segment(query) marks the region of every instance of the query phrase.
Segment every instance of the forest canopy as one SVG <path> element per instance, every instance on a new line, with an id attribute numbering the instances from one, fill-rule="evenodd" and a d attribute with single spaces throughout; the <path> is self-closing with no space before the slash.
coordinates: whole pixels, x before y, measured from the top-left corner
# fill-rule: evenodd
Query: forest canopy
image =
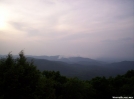
<path id="1" fill-rule="evenodd" d="M 59 71 L 50 71 L 44 70 L 43 72 L 39 71 L 33 63 L 35 63 L 33 61 L 29 62 L 28 62 L 26 57 L 25 56 L 23 51 L 21 51 L 18 58 L 14 59 L 11 53 L 8 54 L 6 58 L 1 58 L 0 61 L 0 99 L 109 99 L 113 97 L 114 96 L 126 96 L 131 97 L 129 96 L 134 96 L 134 70 L 129 70 L 126 74 L 122 75 L 118 75 L 115 77 L 111 77 L 107 78 L 103 77 L 96 77 L 90 80 L 81 80 L 77 78 L 68 78 L 64 76 L 61 75 Z"/>

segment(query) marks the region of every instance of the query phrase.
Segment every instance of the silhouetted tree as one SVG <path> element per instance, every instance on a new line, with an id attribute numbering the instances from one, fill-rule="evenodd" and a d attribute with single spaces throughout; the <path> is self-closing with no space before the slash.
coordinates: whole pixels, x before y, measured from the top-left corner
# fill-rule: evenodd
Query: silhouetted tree
<path id="1" fill-rule="evenodd" d="M 118 75 L 115 77 L 111 77 L 107 78 L 103 77 L 96 77 L 90 80 L 86 81 L 81 80 L 77 78 L 68 78 L 64 76 L 61 75 L 59 71 L 48 71 L 44 70 L 43 73 L 36 69 L 36 65 L 35 67 L 33 61 L 29 62 L 28 62 L 26 56 L 25 58 L 24 53 L 25 52 L 21 51 L 18 58 L 14 59 L 11 53 L 8 54 L 6 58 L 4 58 L 0 59 L 0 99 L 109 99 L 113 97 L 111 96 L 134 96 L 134 70 L 129 70 L 126 74 L 122 75 Z"/>
<path id="2" fill-rule="evenodd" d="M 22 99 L 27 98 L 32 99 L 34 95 L 33 95 L 36 89 L 38 82 L 38 81 L 40 77 L 40 73 L 33 64 L 32 62 L 27 62 L 26 60 L 26 56 L 25 58 L 24 54 L 22 50 L 19 54 L 19 58 L 15 59 L 14 60 L 11 53 L 8 54 L 7 58 L 3 59 L 1 59 L 0 64 L 0 93 L 3 97 L 5 99 L 13 98 L 11 99 L 15 98 Z"/>

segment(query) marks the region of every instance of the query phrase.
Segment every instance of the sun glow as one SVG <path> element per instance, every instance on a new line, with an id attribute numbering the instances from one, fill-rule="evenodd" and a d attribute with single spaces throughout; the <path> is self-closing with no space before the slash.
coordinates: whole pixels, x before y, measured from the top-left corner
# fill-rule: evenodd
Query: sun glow
<path id="1" fill-rule="evenodd" d="M 1 16 L 0 14 L 0 28 L 3 28 L 5 25 L 5 21 L 4 16 Z"/>
<path id="2" fill-rule="evenodd" d="M 1 7 L 0 10 L 0 29 L 2 29 L 6 28 L 7 16 L 8 15 L 6 10 L 2 9 Z"/>

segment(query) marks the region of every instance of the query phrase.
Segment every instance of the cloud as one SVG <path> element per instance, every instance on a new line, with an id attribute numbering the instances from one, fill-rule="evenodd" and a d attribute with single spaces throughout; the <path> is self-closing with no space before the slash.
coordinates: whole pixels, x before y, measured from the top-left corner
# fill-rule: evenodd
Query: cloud
<path id="1" fill-rule="evenodd" d="M 133 12 L 134 4 L 134 0 L 127 0 L 121 1 L 114 0 L 110 1 L 106 0 L 99 1 L 101 0 L 79 0 L 75 1 L 69 0 L 61 0 L 63 1 L 55 0 L 31 0 L 25 1 L 19 0 L 15 0 L 11 2 L 10 0 L 1 0 L 0 2 L 1 8 L 6 8 L 5 13 L 8 9 L 7 25 L 8 23 L 7 29 L 0 30 L 1 36 L 0 34 L 1 42 L 8 42 L 5 45 L 0 53 L 5 53 L 4 50 L 8 45 L 13 45 L 13 47 L 9 46 L 8 49 L 14 49 L 16 52 L 19 48 L 19 45 L 26 49 L 28 54 L 43 55 L 41 54 L 54 55 L 58 54 L 63 55 L 76 55 L 85 56 L 93 58 L 101 56 L 111 56 L 120 57 L 131 56 L 133 52 L 132 50 L 133 48 L 134 22 L 134 10 Z M 122 55 L 117 55 L 118 52 Z M 32 51 L 29 49 L 33 49 Z M 17 44 L 14 43 L 17 42 Z"/>
<path id="2" fill-rule="evenodd" d="M 112 39 L 108 39 L 101 41 L 107 43 L 111 43 L 124 42 L 133 42 L 134 40 L 134 38 L 130 37 L 126 37 L 124 38 Z"/>
<path id="3" fill-rule="evenodd" d="M 21 31 L 25 30 L 26 26 L 24 23 L 18 22 L 11 22 L 13 21 L 9 22 L 10 25 L 16 29 L 20 31 Z"/>

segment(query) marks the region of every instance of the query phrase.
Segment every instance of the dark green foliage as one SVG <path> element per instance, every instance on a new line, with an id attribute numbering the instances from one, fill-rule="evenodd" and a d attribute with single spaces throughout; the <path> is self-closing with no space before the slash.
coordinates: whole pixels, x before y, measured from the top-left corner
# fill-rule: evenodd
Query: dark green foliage
<path id="1" fill-rule="evenodd" d="M 116 91 L 116 94 L 121 96 L 123 93 L 124 96 L 128 96 L 126 95 L 130 96 L 134 96 L 134 70 L 131 70 L 126 73 L 126 74 L 121 76 L 119 75 L 114 78 L 114 80 L 113 84 L 112 84 Z"/>
<path id="2" fill-rule="evenodd" d="M 129 71 L 124 75 L 119 75 L 114 78 L 112 77 L 107 78 L 103 77 L 96 77 L 90 80 L 84 81 L 77 78 L 68 78 L 64 76 L 61 75 L 59 71 L 55 72 L 56 71 L 45 71 L 41 72 L 35 68 L 37 67 L 33 65 L 33 62 L 28 62 L 24 55 L 23 51 L 22 50 L 19 54 L 19 58 L 15 59 L 14 60 L 10 52 L 7 57 L 4 59 L 0 59 L 0 99 L 109 99 L 113 97 L 111 96 L 134 96 L 134 70 Z"/>
<path id="3" fill-rule="evenodd" d="M 80 79 L 74 78 L 70 78 L 69 80 L 68 78 L 67 84 L 66 82 L 64 86 L 65 86 L 64 94 L 62 95 L 64 95 L 63 99 L 86 99 L 93 98 L 93 95 L 95 95 L 94 92 L 94 88 L 93 90 L 92 85 L 87 82 L 79 80 Z"/>
<path id="4" fill-rule="evenodd" d="M 20 98 L 18 99 L 30 98 L 32 99 L 33 95 L 36 90 L 36 87 L 38 83 L 38 81 L 40 78 L 40 73 L 32 63 L 31 61 L 31 63 L 27 62 L 25 57 L 23 53 L 23 51 L 22 50 L 19 54 L 19 58 L 17 59 L 13 59 L 11 54 L 9 53 L 6 59 L 2 59 L 0 62 L 0 95 L 1 95 L 5 98 L 3 99 L 8 99 L 12 97 L 13 98 Z"/>

